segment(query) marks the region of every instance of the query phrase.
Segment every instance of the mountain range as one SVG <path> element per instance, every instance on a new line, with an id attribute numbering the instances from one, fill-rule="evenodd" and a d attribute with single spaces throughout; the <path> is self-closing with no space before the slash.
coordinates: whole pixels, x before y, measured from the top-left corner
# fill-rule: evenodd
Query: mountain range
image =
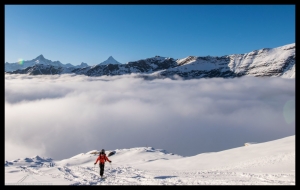
<path id="1" fill-rule="evenodd" d="M 185 79 L 208 78 L 218 77 L 227 78 L 231 78 L 244 76 L 269 77 L 295 78 L 295 43 L 290 44 L 274 48 L 265 48 L 253 51 L 243 54 L 236 54 L 221 56 L 189 56 L 181 59 L 177 59 L 166 57 L 157 56 L 121 64 L 111 56 L 105 61 L 97 65 L 90 66 L 85 63 L 81 63 L 78 67 L 71 64 L 63 64 L 57 60 L 53 62 L 46 59 L 41 55 L 30 61 L 24 61 L 23 64 L 13 63 L 5 63 L 5 72 L 12 74 L 46 75 L 74 73 L 73 74 L 92 76 L 101 76 L 106 75 L 108 76 L 130 74 L 137 74 L 145 79 L 166 78 L 180 78 Z"/>

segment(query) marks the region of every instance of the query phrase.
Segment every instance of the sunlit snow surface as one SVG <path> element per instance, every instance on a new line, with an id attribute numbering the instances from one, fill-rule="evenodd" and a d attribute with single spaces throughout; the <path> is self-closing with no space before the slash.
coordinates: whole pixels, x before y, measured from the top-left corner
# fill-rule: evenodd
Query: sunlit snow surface
<path id="1" fill-rule="evenodd" d="M 5 161 L 5 185 L 295 185 L 295 135 L 272 141 L 244 146 L 217 152 L 210 152 L 199 154 L 194 156 L 186 157 L 170 153 L 164 150 L 151 147 L 141 147 L 126 149 L 106 150 L 107 154 L 112 151 L 116 153 L 108 158 L 113 161 L 110 163 L 106 163 L 104 172 L 105 180 L 100 179 L 99 174 L 99 166 L 93 166 L 98 154 L 91 154 L 98 150 L 93 150 L 85 153 L 81 153 L 70 158 L 62 160 L 54 160 L 37 156 L 22 158 L 15 160 Z"/>

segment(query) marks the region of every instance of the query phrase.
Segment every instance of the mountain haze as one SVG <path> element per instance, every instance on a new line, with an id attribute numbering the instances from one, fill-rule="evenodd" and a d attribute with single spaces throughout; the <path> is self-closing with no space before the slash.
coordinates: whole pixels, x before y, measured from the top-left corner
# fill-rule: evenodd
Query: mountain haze
<path id="1" fill-rule="evenodd" d="M 5 72 L 11 72 L 13 71 L 25 69 L 29 67 L 32 67 L 40 65 L 47 65 L 51 67 L 62 68 L 80 68 L 87 67 L 88 65 L 87 63 L 83 63 L 83 61 L 80 65 L 76 66 L 75 66 L 69 63 L 65 64 L 63 64 L 59 61 L 53 61 L 46 59 L 42 54 L 31 60 L 27 60 L 27 61 L 22 60 L 18 62 L 14 63 L 5 63 Z"/>

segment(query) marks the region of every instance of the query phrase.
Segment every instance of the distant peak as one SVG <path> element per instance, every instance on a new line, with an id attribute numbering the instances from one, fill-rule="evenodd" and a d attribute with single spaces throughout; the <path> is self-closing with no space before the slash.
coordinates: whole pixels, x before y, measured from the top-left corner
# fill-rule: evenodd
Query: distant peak
<path id="1" fill-rule="evenodd" d="M 121 64 L 121 63 L 117 61 L 111 56 L 109 56 L 108 59 L 101 63 L 99 63 L 103 65 L 112 64 Z"/>
<path id="2" fill-rule="evenodd" d="M 43 55 L 41 54 L 35 59 L 45 59 Z"/>
<path id="3" fill-rule="evenodd" d="M 116 60 L 111 56 L 109 56 L 107 60 Z"/>
<path id="4" fill-rule="evenodd" d="M 83 62 L 82 61 L 81 66 L 88 66 L 88 64 Z"/>

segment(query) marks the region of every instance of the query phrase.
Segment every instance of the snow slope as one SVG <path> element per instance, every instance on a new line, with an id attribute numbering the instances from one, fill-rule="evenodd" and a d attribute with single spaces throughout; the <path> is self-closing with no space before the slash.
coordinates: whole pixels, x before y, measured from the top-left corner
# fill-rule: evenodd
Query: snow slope
<path id="1" fill-rule="evenodd" d="M 62 160 L 54 160 L 37 156 L 30 158 L 22 158 L 15 160 L 5 162 L 5 185 L 295 185 L 295 135 L 272 141 L 244 146 L 218 152 L 212 152 L 204 153 L 189 157 L 184 157 L 179 155 L 175 155 L 164 150 L 151 147 L 141 147 L 126 149 L 120 149 L 114 150 L 115 154 L 109 157 L 112 163 L 106 163 L 104 175 L 107 177 L 104 181 L 99 178 L 99 166 L 93 166 L 98 154 L 91 154 L 98 150 L 93 150 L 86 153 L 81 153 L 70 158 Z M 107 154 L 113 150 L 108 150 Z"/>

